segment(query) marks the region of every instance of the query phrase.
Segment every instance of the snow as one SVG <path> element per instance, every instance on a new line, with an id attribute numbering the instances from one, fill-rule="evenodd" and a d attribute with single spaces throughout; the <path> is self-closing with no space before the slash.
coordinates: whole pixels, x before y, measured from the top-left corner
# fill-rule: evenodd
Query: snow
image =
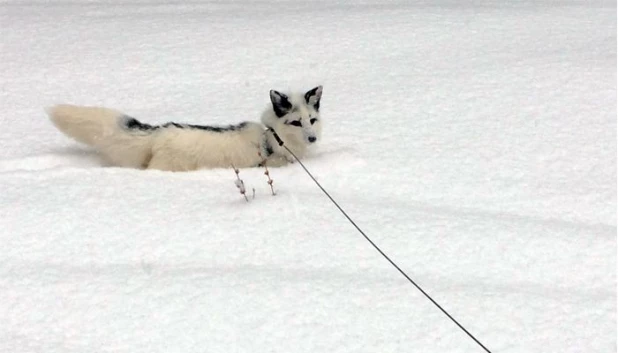
<path id="1" fill-rule="evenodd" d="M 181 1 L 169 0 L 34 1 L 0 0 L 0 326 L 0 352 L 479 352 L 483 351 L 401 276 L 350 225 L 298 165 L 270 169 L 277 195 L 273 197 L 262 169 L 240 170 L 251 202 L 239 195 L 233 169 L 175 173 L 121 169 L 102 165 L 95 153 L 61 135 L 46 119 L 44 107 L 57 103 L 102 105 L 120 109 L 147 122 L 226 123 L 257 119 L 268 102 L 268 89 L 309 89 L 323 83 L 324 140 L 305 164 L 365 232 L 426 291 L 493 352 L 616 352 L 616 2 L 605 0 L 439 1 L 308 1 L 286 0 Z"/>

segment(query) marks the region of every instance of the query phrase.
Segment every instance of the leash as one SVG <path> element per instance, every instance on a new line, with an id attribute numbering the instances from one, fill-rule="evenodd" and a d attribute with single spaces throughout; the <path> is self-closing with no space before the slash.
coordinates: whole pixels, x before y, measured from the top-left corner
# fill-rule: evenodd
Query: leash
<path id="1" fill-rule="evenodd" d="M 287 150 L 301 166 L 309 176 L 322 191 L 356 229 L 389 263 L 413 285 L 443 313 L 452 321 L 487 353 L 491 353 L 491 351 L 487 348 L 440 305 L 414 281 L 392 260 L 376 245 L 342 208 L 321 185 L 300 160 L 284 143 L 273 128 L 269 127 L 266 131 L 270 131 L 279 145 Z"/>

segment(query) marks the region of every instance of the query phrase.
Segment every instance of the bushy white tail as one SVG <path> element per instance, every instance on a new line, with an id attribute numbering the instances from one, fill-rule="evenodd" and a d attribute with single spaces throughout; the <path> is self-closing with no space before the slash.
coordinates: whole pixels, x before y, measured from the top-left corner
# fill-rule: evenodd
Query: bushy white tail
<path id="1" fill-rule="evenodd" d="M 51 120 L 58 129 L 68 136 L 82 143 L 95 147 L 102 155 L 106 159 L 113 164 L 121 167 L 142 168 L 146 166 L 151 156 L 152 133 L 135 133 L 130 131 L 122 126 L 123 122 L 126 118 L 124 114 L 118 111 L 101 107 L 91 107 L 68 105 L 64 104 L 51 107 L 46 110 Z"/>

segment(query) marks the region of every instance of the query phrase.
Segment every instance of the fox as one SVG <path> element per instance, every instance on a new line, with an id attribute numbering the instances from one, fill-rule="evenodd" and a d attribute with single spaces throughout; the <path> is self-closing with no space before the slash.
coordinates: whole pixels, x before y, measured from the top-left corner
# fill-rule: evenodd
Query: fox
<path id="1" fill-rule="evenodd" d="M 248 121 L 227 125 L 199 125 L 171 122 L 158 125 L 152 125 L 141 121 L 118 110 L 99 106 L 83 106 L 68 104 L 59 104 L 44 109 L 53 124 L 60 132 L 78 142 L 93 147 L 110 166 L 139 169 L 147 169 L 176 172 L 221 168 L 248 168 L 262 166 L 281 167 L 294 162 L 294 156 L 302 159 L 321 138 L 322 124 L 320 113 L 320 103 L 323 89 L 321 85 L 306 92 L 284 93 L 270 89 L 270 102 L 262 114 L 259 122 Z"/>

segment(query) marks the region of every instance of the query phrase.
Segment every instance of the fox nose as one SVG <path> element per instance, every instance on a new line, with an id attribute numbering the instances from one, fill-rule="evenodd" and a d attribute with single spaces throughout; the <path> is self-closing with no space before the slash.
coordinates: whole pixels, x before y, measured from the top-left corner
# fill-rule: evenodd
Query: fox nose
<path id="1" fill-rule="evenodd" d="M 308 141 L 311 143 L 313 143 L 317 140 L 316 137 L 312 136 L 310 136 L 309 138 L 308 136 Z"/>

